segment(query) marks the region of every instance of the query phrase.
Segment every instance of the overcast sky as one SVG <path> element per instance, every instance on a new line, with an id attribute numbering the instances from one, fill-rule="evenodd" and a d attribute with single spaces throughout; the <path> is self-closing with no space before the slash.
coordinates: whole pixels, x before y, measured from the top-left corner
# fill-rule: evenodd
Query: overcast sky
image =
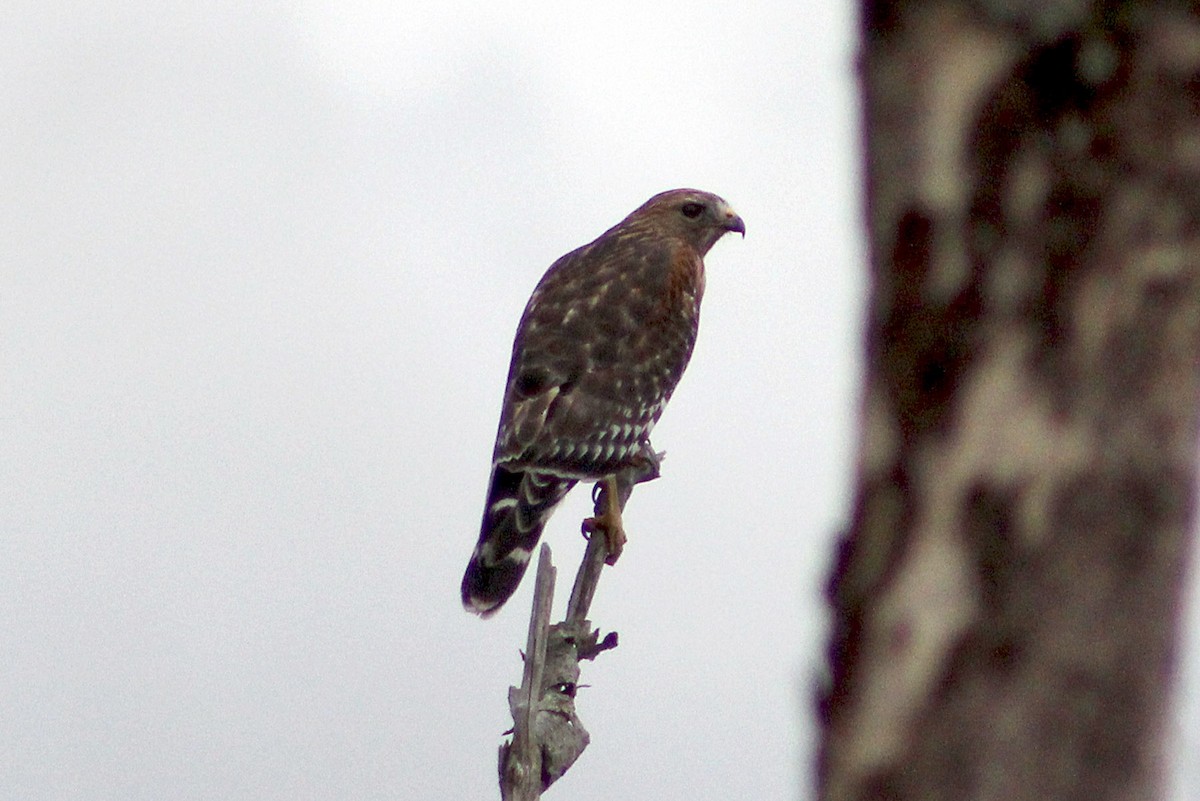
<path id="1" fill-rule="evenodd" d="M 661 480 L 639 488 L 625 513 L 630 544 L 601 584 L 591 617 L 622 644 L 585 667 L 578 709 L 594 743 L 548 798 L 796 798 L 808 785 L 811 698 L 825 625 L 820 593 L 834 534 L 847 518 L 863 285 L 851 7 L 837 2 L 576 4 L 321 2 L 304 3 L 8 3 L 0 30 L 0 365 L 0 799 L 483 799 L 496 797 L 495 750 L 510 723 L 505 690 L 519 680 L 531 582 L 487 622 L 462 612 L 458 584 L 478 531 L 512 333 L 531 288 L 553 259 L 599 234 L 657 191 L 689 185 L 722 194 L 747 221 L 747 238 L 726 238 L 711 251 L 700 339 L 690 368 L 653 438 L 668 454 Z M 589 505 L 579 489 L 547 529 L 560 572 L 560 609 L 583 548 L 577 525 Z M 1185 753 L 1200 753 L 1199 669 L 1193 656 L 1180 706 Z M 1176 790 L 1179 799 L 1200 795 L 1195 766 Z"/>

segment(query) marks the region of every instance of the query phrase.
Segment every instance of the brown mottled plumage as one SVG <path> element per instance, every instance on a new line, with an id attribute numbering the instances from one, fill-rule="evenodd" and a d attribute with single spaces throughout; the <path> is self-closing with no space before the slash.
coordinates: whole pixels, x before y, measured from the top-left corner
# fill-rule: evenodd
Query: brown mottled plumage
<path id="1" fill-rule="evenodd" d="M 463 580 L 462 595 L 466 609 L 485 616 L 497 610 L 516 590 L 549 515 L 577 481 L 602 481 L 650 450 L 649 435 L 687 365 L 696 337 L 704 280 L 703 257 L 721 236 L 732 230 L 744 234 L 744 223 L 722 198 L 693 189 L 679 189 L 658 194 L 596 240 L 560 258 L 550 267 L 530 297 L 516 334 L 493 459 L 493 470 L 479 539 Z"/>

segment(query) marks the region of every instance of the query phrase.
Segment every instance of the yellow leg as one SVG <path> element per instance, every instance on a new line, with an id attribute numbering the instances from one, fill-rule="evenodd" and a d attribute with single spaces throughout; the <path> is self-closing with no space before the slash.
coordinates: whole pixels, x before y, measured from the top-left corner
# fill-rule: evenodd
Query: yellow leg
<path id="1" fill-rule="evenodd" d="M 598 531 L 604 533 L 608 552 L 604 562 L 610 565 L 614 565 L 620 555 L 627 540 L 624 530 L 619 500 L 616 476 L 610 476 L 605 479 L 605 509 L 603 514 L 597 517 L 589 517 L 583 521 L 583 531 L 588 534 L 593 534 Z"/>

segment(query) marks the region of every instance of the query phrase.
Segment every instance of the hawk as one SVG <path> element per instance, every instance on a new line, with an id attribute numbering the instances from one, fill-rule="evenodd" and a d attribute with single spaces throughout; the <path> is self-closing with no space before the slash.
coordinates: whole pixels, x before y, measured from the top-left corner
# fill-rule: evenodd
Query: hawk
<path id="1" fill-rule="evenodd" d="M 726 232 L 746 233 L 743 221 L 720 196 L 693 189 L 677 189 L 656 195 L 594 241 L 561 257 L 548 269 L 528 301 L 516 333 L 493 456 L 492 469 L 480 535 L 461 585 L 465 609 L 488 617 L 515 592 L 550 515 L 577 481 L 607 482 L 608 508 L 602 516 L 585 521 L 585 528 L 608 536 L 610 564 L 625 542 L 613 474 L 654 456 L 648 438 L 686 367 L 696 339 L 700 306 L 705 282 L 703 257 Z"/>

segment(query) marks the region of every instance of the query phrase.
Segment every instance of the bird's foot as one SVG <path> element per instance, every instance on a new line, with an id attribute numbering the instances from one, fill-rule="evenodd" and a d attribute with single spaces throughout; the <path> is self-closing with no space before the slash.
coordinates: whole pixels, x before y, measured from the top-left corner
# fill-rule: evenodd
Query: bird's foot
<path id="1" fill-rule="evenodd" d="M 607 553 L 604 561 L 610 566 L 615 564 L 622 552 L 627 539 L 619 514 L 615 520 L 606 514 L 599 517 L 591 517 L 584 519 L 582 526 L 583 533 L 589 537 L 597 533 L 602 534 L 605 538 Z"/>
<path id="2" fill-rule="evenodd" d="M 623 550 L 627 538 L 624 530 L 620 504 L 618 497 L 616 478 L 610 477 L 600 485 L 601 500 L 604 510 L 602 514 L 584 519 L 582 526 L 583 533 L 589 537 L 600 531 L 605 537 L 607 553 L 604 561 L 610 566 L 615 564 Z"/>

